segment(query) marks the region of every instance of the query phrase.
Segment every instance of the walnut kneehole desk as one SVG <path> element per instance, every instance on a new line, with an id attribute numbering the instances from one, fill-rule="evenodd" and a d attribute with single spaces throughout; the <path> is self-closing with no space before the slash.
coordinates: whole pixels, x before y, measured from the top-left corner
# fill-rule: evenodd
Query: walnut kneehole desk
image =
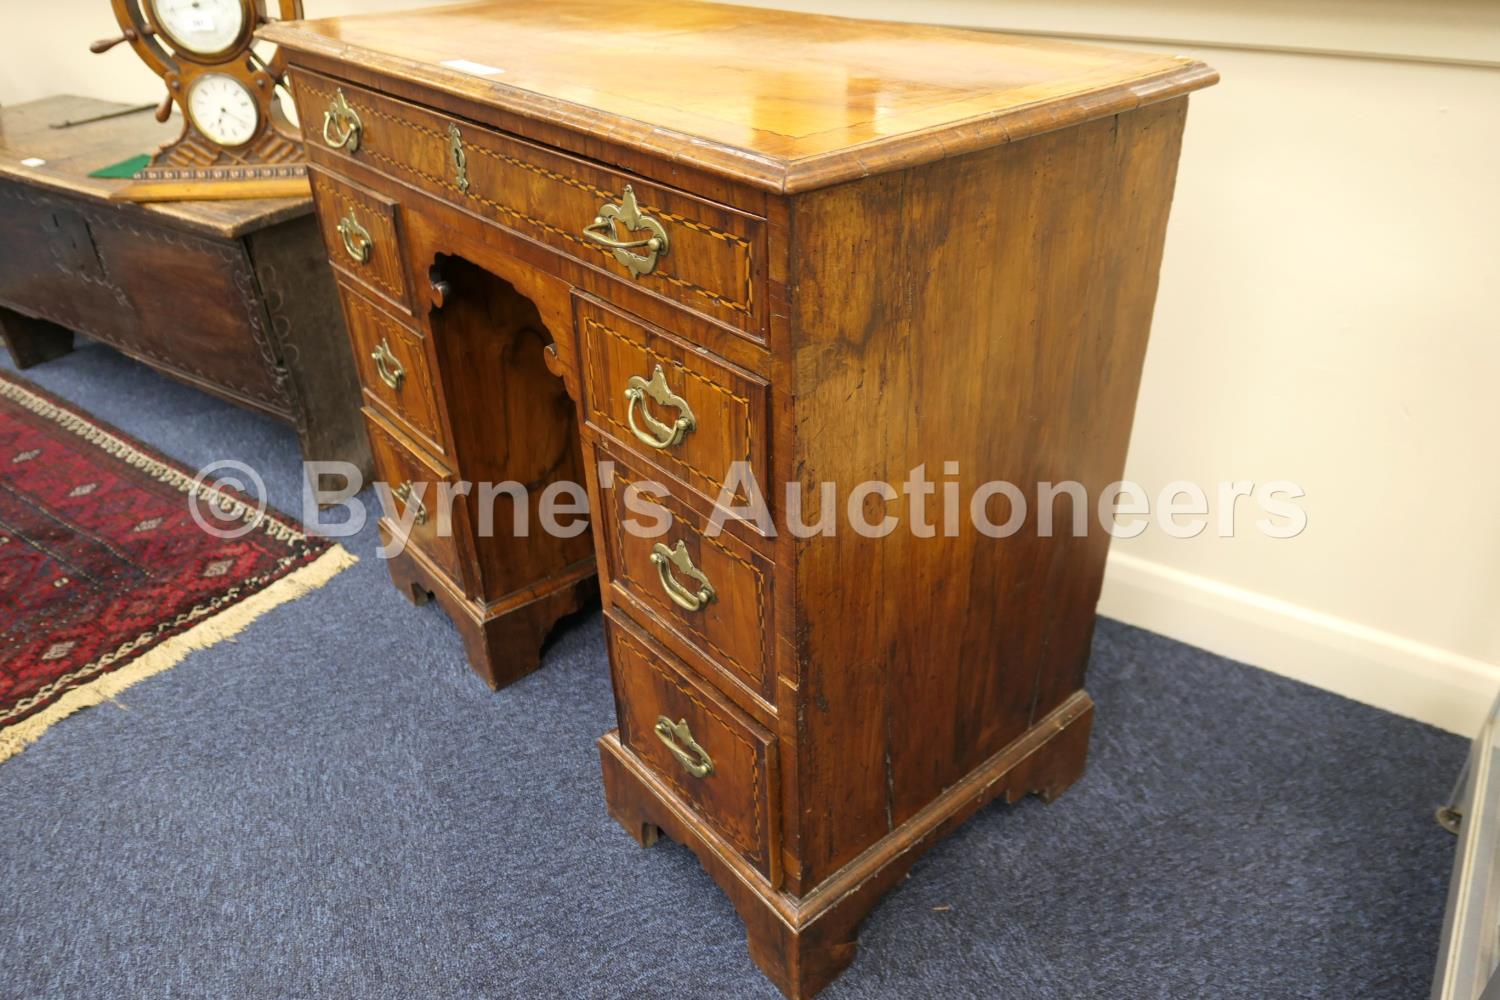
<path id="1" fill-rule="evenodd" d="M 965 499 L 983 482 L 1078 481 L 1095 493 L 1122 473 L 1189 93 L 1217 78 L 1192 60 L 988 34 L 690 3 L 517 0 L 277 25 L 262 32 L 287 52 L 312 162 L 315 200 L 364 379 L 364 410 L 380 473 L 406 505 L 410 542 L 390 573 L 415 598 L 435 597 L 460 627 L 472 666 L 497 688 L 535 667 L 546 632 L 601 583 L 619 727 L 599 741 L 609 810 L 644 845 L 663 832 L 690 847 L 743 915 L 754 960 L 789 997 L 811 996 L 853 959 L 857 923 L 927 847 L 990 799 L 1062 792 L 1083 769 L 1092 709 L 1082 685 L 1109 536 L 985 536 L 964 519 L 957 537 L 867 536 L 849 528 L 807 538 L 733 519 L 716 538 L 704 531 L 732 462 L 747 462 L 781 527 L 786 483 L 799 483 L 814 523 L 820 483 L 901 482 L 920 464 L 934 477 L 952 461 Z M 483 537 L 472 497 L 459 499 L 446 533 L 411 483 L 528 483 L 533 526 L 541 487 L 564 478 L 588 483 L 593 535 Z M 648 479 L 667 485 L 672 529 L 656 540 L 622 530 L 625 486 Z M 502 496 L 493 523 L 509 527 L 514 511 Z"/>

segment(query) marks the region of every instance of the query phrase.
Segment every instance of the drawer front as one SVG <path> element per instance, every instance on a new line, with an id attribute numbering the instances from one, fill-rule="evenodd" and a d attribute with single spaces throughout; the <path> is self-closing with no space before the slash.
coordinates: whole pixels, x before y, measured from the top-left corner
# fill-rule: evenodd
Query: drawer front
<path id="1" fill-rule="evenodd" d="M 418 442 L 437 454 L 448 455 L 449 449 L 443 432 L 423 338 L 345 284 L 339 282 L 345 317 L 361 380 L 368 395 L 374 397 Z"/>
<path id="2" fill-rule="evenodd" d="M 439 484 L 451 481 L 446 472 L 435 463 L 421 456 L 401 441 L 386 420 L 368 407 L 363 412 L 368 430 L 378 481 L 385 483 L 394 494 L 398 494 L 405 488 L 413 489 L 416 500 L 426 510 L 412 522 L 408 543 L 414 545 L 435 562 L 468 594 L 469 588 L 464 586 L 455 538 L 458 528 L 457 524 L 445 524 L 446 516 L 438 497 Z M 405 520 L 409 515 L 408 501 L 393 494 L 391 501 L 395 508 L 395 515 Z M 452 515 L 454 520 L 462 516 L 462 507 L 455 502 Z M 417 493 L 417 484 L 426 484 Z"/>
<path id="3" fill-rule="evenodd" d="M 398 236 L 395 202 L 322 172 L 310 171 L 319 223 L 332 265 L 387 301 L 403 313 L 411 314 Z"/>
<path id="4" fill-rule="evenodd" d="M 706 520 L 676 498 L 652 490 L 638 493 L 639 499 L 663 506 L 671 514 L 671 525 L 666 532 L 650 538 L 630 528 L 630 520 L 649 528 L 654 518 L 635 514 L 626 505 L 629 486 L 652 478 L 617 462 L 611 488 L 603 491 L 604 522 L 609 576 L 631 614 L 653 629 L 660 624 L 671 628 L 702 655 L 768 701 L 774 697 L 769 658 L 772 563 L 726 531 L 710 538 L 704 532 Z"/>
<path id="5" fill-rule="evenodd" d="M 745 463 L 767 502 L 767 388 L 764 381 L 656 329 L 644 325 L 592 301 L 576 299 L 576 312 L 586 371 L 585 390 L 587 419 L 595 428 L 688 484 L 711 503 L 718 500 L 733 463 Z M 737 505 L 748 501 L 742 474 L 731 495 Z"/>
<path id="6" fill-rule="evenodd" d="M 775 747 L 771 735 L 670 661 L 668 656 L 629 626 L 610 619 L 608 627 L 621 742 L 652 769 L 692 808 L 767 877 L 772 879 L 772 800 Z"/>
<path id="7" fill-rule="evenodd" d="M 299 111 L 314 158 L 333 163 L 352 159 L 476 213 L 626 281 L 740 329 L 760 340 L 765 340 L 765 228 L 763 220 L 467 122 L 300 70 L 294 79 Z M 599 238 L 621 241 L 665 240 L 665 251 L 656 255 L 649 270 L 638 275 L 632 263 L 651 260 L 650 248 L 611 250 Z M 640 213 L 652 222 L 634 217 L 625 195 L 628 186 Z"/>

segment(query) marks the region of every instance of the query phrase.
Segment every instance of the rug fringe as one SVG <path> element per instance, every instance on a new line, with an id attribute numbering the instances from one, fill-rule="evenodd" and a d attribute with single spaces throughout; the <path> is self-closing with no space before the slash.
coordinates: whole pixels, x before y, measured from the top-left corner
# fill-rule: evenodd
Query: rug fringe
<path id="1" fill-rule="evenodd" d="M 91 682 L 68 691 L 47 708 L 0 732 L 0 762 L 4 762 L 38 739 L 54 723 L 80 710 L 106 701 L 140 681 L 174 667 L 190 652 L 210 647 L 237 634 L 265 613 L 322 586 L 336 575 L 357 562 L 359 558 L 336 544 L 321 556 L 250 597 L 201 622 L 184 632 L 164 641 L 121 669 L 103 675 Z"/>

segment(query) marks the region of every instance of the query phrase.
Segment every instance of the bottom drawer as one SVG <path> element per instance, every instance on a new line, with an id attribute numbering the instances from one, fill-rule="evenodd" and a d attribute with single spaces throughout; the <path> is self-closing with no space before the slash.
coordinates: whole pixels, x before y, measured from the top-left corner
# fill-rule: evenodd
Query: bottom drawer
<path id="1" fill-rule="evenodd" d="M 462 507 L 456 502 L 451 505 L 451 515 L 439 498 L 439 484 L 449 482 L 447 473 L 432 460 L 421 455 L 401 440 L 383 418 L 367 408 L 362 411 L 368 430 L 377 479 L 391 490 L 395 517 L 411 523 L 408 542 L 428 556 L 467 594 L 473 595 L 462 577 L 455 536 L 458 530 Z M 411 509 L 412 504 L 420 505 L 414 513 Z"/>
<path id="2" fill-rule="evenodd" d="M 667 785 L 717 833 L 775 884 L 775 748 L 774 737 L 725 701 L 708 686 L 691 678 L 669 661 L 669 657 L 627 623 L 610 616 L 608 627 L 621 742 L 660 776 Z"/>

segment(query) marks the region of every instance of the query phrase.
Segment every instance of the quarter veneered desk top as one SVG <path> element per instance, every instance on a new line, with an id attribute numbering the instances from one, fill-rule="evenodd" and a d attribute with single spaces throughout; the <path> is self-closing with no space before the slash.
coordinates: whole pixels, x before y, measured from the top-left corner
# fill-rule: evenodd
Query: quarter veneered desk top
<path id="1" fill-rule="evenodd" d="M 778 192 L 792 193 L 961 153 L 1119 112 L 1210 85 L 1218 75 L 1203 63 L 1177 57 L 930 26 L 867 21 L 681 0 L 508 0 L 272 25 L 261 36 L 297 50 L 386 73 L 513 113 L 540 118 Z"/>

